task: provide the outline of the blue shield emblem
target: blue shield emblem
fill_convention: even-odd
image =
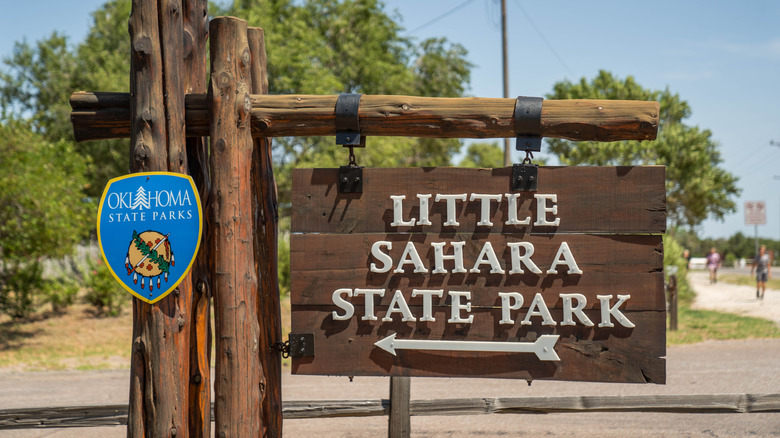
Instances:
[[[199,198],[193,181],[189,175],[164,172],[149,172],[123,176],[110,180],[103,193],[98,212],[97,232],[99,244],[104,260],[112,274],[123,287],[138,298],[151,304],[158,301],[177,287],[191,267],[199,248],[202,228],[202,212]]]

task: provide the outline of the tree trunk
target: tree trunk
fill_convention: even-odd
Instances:
[[[260,435],[260,378],[262,371],[259,360],[259,327],[257,313],[258,284],[256,259],[254,251],[255,215],[254,206],[258,204],[251,177],[253,146],[250,128],[251,56],[247,40],[247,27],[245,21],[229,17],[219,17],[210,22],[211,78],[209,88],[209,99],[212,119],[210,133],[212,144],[210,159],[212,186],[210,201],[214,229],[210,248],[213,268],[216,340],[215,398],[216,435],[222,437],[253,437]]]
[[[280,295],[278,280],[277,228],[278,220],[278,208],[271,152],[271,138],[259,137],[254,139],[254,152],[252,162],[253,189],[258,203],[255,208],[259,215],[255,237],[255,253],[257,257],[257,273],[260,284],[258,303],[258,313],[260,328],[259,358],[264,373],[262,377],[262,432],[263,437],[282,437],[281,353],[272,346],[282,340],[281,325]],[[248,40],[252,58],[252,66],[251,70],[253,94],[267,94],[268,88],[265,47],[263,30],[259,28],[248,28]]]
[[[130,168],[132,172],[161,171],[186,172],[184,105],[185,90],[181,87],[182,33],[182,16],[177,2],[172,0],[138,0],[133,2],[129,25],[131,44],[131,133]],[[133,347],[131,361],[131,377],[128,422],[128,437],[158,437],[189,436],[187,415],[189,368],[190,320],[192,293],[190,281],[185,279],[172,293],[153,305],[133,298]]]
[[[192,289],[192,310],[189,315],[191,327],[190,337],[189,402],[189,432],[192,437],[207,438],[211,436],[211,349],[212,341],[210,320],[211,316],[211,280],[209,264],[209,234],[214,226],[207,219],[209,214],[204,214],[201,245],[190,274]],[[205,93],[207,89],[207,51],[208,21],[207,0],[184,0],[182,4],[183,10],[184,45],[183,86],[185,93]],[[210,191],[210,176],[208,172],[208,139],[204,137],[187,137],[186,148],[190,174],[195,181],[204,211],[208,209],[208,195]]]

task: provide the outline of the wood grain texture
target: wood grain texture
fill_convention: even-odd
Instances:
[[[361,131],[364,135],[450,138],[503,138],[515,136],[513,115],[515,99],[488,98],[441,98],[381,95],[363,95],[359,111]],[[541,136],[583,141],[652,140],[657,136],[659,103],[652,101],[567,100],[545,100],[542,107]],[[270,95],[252,94],[252,135],[269,137],[288,136],[312,136],[335,135],[335,121],[334,110],[337,96],[295,95]],[[78,92],[71,95],[72,120],[77,141],[124,137],[129,133],[129,120],[125,118],[122,108],[123,97],[121,93],[102,93]],[[207,98],[202,94],[190,94],[186,100],[187,134],[193,136],[208,136],[209,116]]]
[[[460,225],[456,227],[442,226],[446,216],[446,202],[434,202],[435,194],[510,194],[511,168],[487,169],[441,168],[363,169],[364,190],[363,194],[340,194],[337,187],[338,169],[293,169],[292,232],[343,233],[418,232],[467,232],[519,234],[606,233],[630,234],[639,233],[664,233],[666,225],[665,171],[663,166],[619,167],[543,167],[539,168],[537,192],[521,192],[517,218],[530,216],[532,225],[537,219],[537,204],[533,194],[557,194],[559,227],[506,225],[508,201],[504,198],[500,204],[491,202],[494,226],[476,226],[480,216],[480,203],[476,201],[457,202],[456,206]],[[394,219],[392,195],[405,195],[403,220],[419,216],[419,203],[416,194],[434,194],[429,202],[431,226],[395,227],[390,226]]]
[[[407,438],[411,435],[410,408],[410,396],[411,378],[400,376],[392,376],[390,380],[389,399],[390,397],[390,409],[388,421],[388,438]]]
[[[211,183],[208,168],[208,137],[186,137],[187,161],[189,172],[195,183],[204,209],[201,245],[188,278],[192,292],[192,309],[189,316],[191,326],[189,380],[189,436],[202,438],[211,436],[211,350],[213,340],[211,330],[211,270],[209,266],[210,255],[208,235],[213,228],[208,212]],[[182,87],[186,93],[203,93],[207,91],[208,77],[206,72],[207,62],[208,2],[204,0],[184,0],[181,5],[182,9],[183,44],[182,57]]]
[[[251,170],[256,203],[254,209],[258,214],[258,222],[254,237],[254,250],[256,255],[257,275],[260,283],[257,313],[260,330],[259,335],[259,355],[262,372],[261,385],[262,406],[261,435],[267,437],[282,437],[282,367],[280,351],[274,348],[274,344],[282,341],[280,292],[278,278],[278,211],[277,194],[271,153],[272,147],[270,138],[255,137]],[[252,82],[252,92],[256,94],[266,94],[268,90],[265,43],[263,30],[259,28],[248,28],[248,41],[252,58],[251,70]]]
[[[338,194],[336,169],[300,169],[293,172],[293,213],[291,247],[293,332],[315,334],[315,356],[293,358],[293,373],[311,374],[418,376],[482,376],[512,378],[655,383],[665,382],[665,307],[663,283],[663,243],[661,233],[665,228],[664,168],[660,167],[546,168],[539,168],[538,192],[522,192],[517,205],[518,220],[530,215],[532,224],[540,219],[538,212],[547,208],[546,221],[560,220],[558,226],[506,225],[510,209],[508,200],[510,169],[364,169],[362,194]],[[561,361],[540,361],[534,354],[405,350],[394,356],[373,345],[393,333],[400,339],[531,342],[544,333],[561,336],[555,348]],[[437,258],[433,243],[445,243],[443,254],[452,256],[457,242],[462,242],[463,273],[453,273],[454,260],[443,260],[443,273],[434,273]],[[561,294],[579,294],[587,318],[577,318],[572,326],[563,326],[567,305]],[[468,200],[455,203],[454,216],[459,225],[444,225],[451,215],[445,202],[435,202],[436,194],[461,194]],[[423,218],[417,194],[430,195],[428,208],[431,225],[392,225],[396,222]],[[622,326],[604,311],[618,302],[618,294],[631,297],[618,308],[632,322]],[[501,293],[516,292],[524,299],[521,307],[504,314]],[[356,288],[382,291],[372,302],[361,296],[349,296]],[[538,295],[553,319],[545,322],[538,305],[531,304]],[[391,195],[407,196],[399,219]],[[472,198],[470,194],[499,195],[490,205]],[[555,195],[554,205],[537,203],[533,195]],[[533,266],[518,261],[533,248]],[[568,248],[573,259],[562,265],[561,248]],[[434,291],[442,296],[414,296],[419,291]],[[416,272],[411,254],[419,256],[421,272]],[[513,254],[511,244],[529,245]],[[611,298],[606,304],[598,298],[605,295]],[[473,323],[458,322],[473,316]],[[401,320],[408,305],[407,322]]]
[[[377,321],[364,321],[357,317],[342,321],[333,321],[332,311],[342,312],[335,306],[291,306],[294,313],[291,330],[295,333],[315,333],[315,357],[293,357],[292,373],[351,376],[366,375],[511,378],[520,379],[620,382],[625,383],[665,383],[665,313],[661,311],[622,312],[637,327],[630,329],[615,323],[615,328],[597,327],[600,317],[600,310],[586,310],[585,314],[597,325],[590,328],[580,324],[572,326],[542,326],[540,317],[532,317],[529,325],[521,325],[519,317],[514,325],[500,325],[501,308],[472,308],[473,322],[469,324],[454,324],[445,322],[452,312],[446,307],[433,309],[436,322],[401,322],[400,314],[395,314],[391,323],[381,321],[388,309],[376,307]],[[396,357],[373,344],[394,333],[402,339],[461,340],[492,342],[532,342],[542,334],[559,334],[560,338],[554,347],[561,361],[540,361],[533,353],[505,353],[409,350],[398,350]],[[551,317],[557,322],[563,321],[560,309],[550,309]],[[413,315],[422,315],[421,306],[410,306]],[[355,315],[363,315],[364,309],[356,306]]]
[[[247,26],[245,21],[229,17],[219,17],[210,22],[211,78],[209,88],[212,118],[211,135],[212,145],[210,159],[212,180],[211,211],[214,226],[210,248],[212,252],[216,342],[215,351],[215,435],[229,437],[258,437],[261,430],[261,400],[260,387],[262,371],[259,359],[259,327],[257,313],[259,286],[254,243],[256,224],[254,207],[257,203],[253,188],[251,170],[254,147],[249,126],[249,94],[251,90],[251,55],[247,40]]]
[[[180,82],[182,50],[182,18],[178,2],[171,0],[141,0],[133,2],[129,24],[131,47],[131,88],[133,97],[130,106],[132,125],[130,155],[130,168],[132,172],[167,171],[186,173],[187,165],[184,149],[184,90]],[[191,326],[189,316],[192,311],[192,290],[190,280],[185,280],[169,295],[152,306],[133,297],[133,348],[131,358],[130,398],[128,420],[128,437],[147,437],[188,436],[188,394]]]
[[[587,297],[589,309],[598,305],[597,294],[631,294],[632,299],[624,305],[630,310],[664,310],[662,236],[575,235],[531,236],[522,239],[500,234],[478,234],[447,235],[418,233],[414,234],[368,234],[346,235],[324,234],[291,234],[291,265],[295,270],[291,280],[291,305],[329,305],[333,303],[331,295],[338,288],[363,288],[386,289],[385,297],[375,297],[375,304],[389,305],[395,290],[401,290],[408,304],[422,304],[422,297],[411,298],[412,289],[442,289],[444,297],[434,299],[433,305],[444,305],[448,302],[447,291],[472,291],[472,306],[500,306],[499,292],[520,292],[526,304],[530,303],[536,293],[543,293],[547,307],[561,307],[560,293],[579,293]],[[432,274],[435,264],[434,252],[430,242],[447,242],[466,241],[463,249],[465,270],[473,269],[485,242],[490,242],[505,273],[490,273],[489,265],[481,264],[479,273],[452,273],[453,261],[443,262],[447,273]],[[536,275],[523,265],[524,274],[510,274],[512,257],[505,242],[524,241],[534,245],[535,251],[531,258],[542,272]],[[371,255],[371,245],[382,240],[393,242],[392,250],[383,249],[395,262],[393,269],[385,273],[370,272],[371,263],[382,268],[383,264]],[[582,274],[567,274],[568,266],[558,265],[555,275],[547,273],[562,242],[567,243]],[[402,273],[393,273],[401,258],[408,241],[413,243],[429,273],[413,273],[413,265],[404,265]],[[357,304],[364,304],[361,297],[350,300]],[[452,254],[451,245],[447,245],[447,254]]]
[[[568,413],[603,412],[651,412],[712,414],[727,413],[763,413],[780,412],[780,394],[775,393],[752,394],[638,395],[527,397],[490,397],[447,399],[423,399],[410,401],[410,415],[415,416]],[[116,426],[126,424],[127,414],[127,405],[102,405],[98,406],[77,406],[30,408],[0,410],[0,430],[39,429],[74,427]],[[291,419],[384,416],[390,413],[390,401],[386,399],[366,400],[289,400],[284,403],[284,419]]]

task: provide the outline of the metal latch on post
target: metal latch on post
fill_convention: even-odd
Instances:
[[[290,333],[287,342],[278,342],[273,345],[273,348],[281,352],[283,358],[292,357],[312,357],[315,355],[314,342],[314,333]]]
[[[538,165],[531,163],[533,152],[541,152],[541,130],[542,98],[519,96],[516,100],[514,112],[514,124],[516,136],[516,150],[526,152],[526,156],[522,163],[513,165],[511,184],[511,191],[536,191],[538,183]]]
[[[336,101],[335,114],[336,144],[349,148],[349,162],[347,166],[342,166],[339,168],[338,185],[339,193],[362,193],[363,180],[362,167],[357,165],[354,153],[354,147],[365,147],[365,136],[361,135],[359,125],[359,104],[362,94],[354,93],[340,94]]]

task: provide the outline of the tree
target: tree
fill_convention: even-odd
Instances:
[[[93,13],[93,22],[86,40],[75,49],[69,46],[67,37],[57,32],[33,45],[24,41],[15,43],[13,54],[3,60],[4,70],[0,75],[0,106],[2,110],[2,120],[26,118],[34,131],[41,134],[50,142],[65,140],[73,143],[76,152],[92,159],[87,170],[88,183],[85,187],[86,194],[97,199],[109,179],[127,173],[128,169],[127,149],[129,143],[127,139],[74,143],[70,114],[69,96],[73,91],[82,90],[111,91],[129,91],[129,58],[130,50],[127,23],[131,4],[130,0],[111,0]]]
[[[72,253],[73,246],[83,239],[92,222],[89,218],[89,204],[85,202],[82,190],[86,182],[84,175],[86,163],[65,140],[53,143],[36,133],[24,122],[8,121],[0,126],[0,179],[0,310],[16,317],[24,316],[32,310],[33,297],[42,284],[40,262],[45,257],[60,257]]]
[[[245,18],[251,26],[261,26],[264,30],[268,55],[269,87],[271,94],[335,94],[346,92],[373,94],[402,94],[441,97],[462,96],[469,84],[471,64],[465,60],[466,52],[463,47],[440,38],[426,40],[417,44],[401,35],[401,25],[385,12],[383,2],[376,0],[309,0],[301,2],[286,0],[235,0],[232,5],[217,13]],[[367,140],[367,149],[355,151],[358,164],[371,167],[421,166],[449,165],[451,158],[462,147],[459,139],[399,138],[372,137]],[[289,205],[290,169],[297,167],[334,167],[347,164],[347,150],[334,144],[334,138],[274,138],[274,158],[281,206]]]
[[[504,152],[497,142],[476,142],[469,145],[465,156],[458,165],[461,167],[488,168],[494,168],[503,167],[504,159]]]
[[[577,83],[566,81],[555,83],[553,92],[546,96],[552,99],[598,99],[657,100],[660,104],[660,125],[657,139],[650,142],[628,141],[603,143],[593,142],[574,142],[557,139],[547,139],[550,149],[564,165],[666,165],[667,201],[668,217],[673,229],[676,225],[694,227],[710,216],[719,219],[737,209],[733,198],[741,192],[736,185],[737,178],[721,167],[722,161],[717,143],[712,138],[712,133],[684,123],[691,113],[689,105],[667,89],[661,91],[644,89],[630,76],[622,80],[605,71],[600,71],[598,75],[589,81],[584,77]]]

